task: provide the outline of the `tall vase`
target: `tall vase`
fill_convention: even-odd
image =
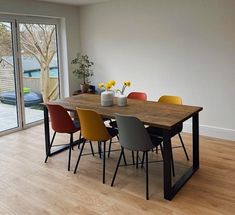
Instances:
[[[102,92],[101,95],[101,106],[112,106],[113,104],[114,92],[112,91],[107,90],[107,91]]]

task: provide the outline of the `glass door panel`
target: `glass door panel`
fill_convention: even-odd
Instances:
[[[23,23],[19,23],[20,47],[22,70],[23,96],[24,94],[24,108],[25,124],[32,123],[43,119],[43,109],[41,103],[46,102],[57,99],[59,96],[59,69],[57,57],[57,46],[56,29],[56,25]]]
[[[17,97],[16,84],[15,61],[13,47],[13,26],[11,22],[0,22],[0,134],[5,131],[19,127],[17,101],[18,95]]]

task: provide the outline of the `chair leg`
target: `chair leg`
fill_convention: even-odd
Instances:
[[[81,132],[80,130],[79,139],[78,149],[80,149],[80,147],[81,141],[80,143],[81,139]]]
[[[108,157],[110,157],[111,148],[112,140],[111,138],[109,144]]]
[[[105,184],[105,162],[106,156],[105,158],[106,152],[106,141],[104,141],[103,155],[103,184]]]
[[[120,163],[122,156],[124,152],[124,148],[122,147],[119,158],[117,164],[114,175],[112,181],[111,185],[112,187],[115,181],[116,176]]]
[[[135,164],[134,151],[132,151],[132,157],[133,165],[135,165]]]
[[[56,133],[57,132],[54,132],[50,145],[45,159],[44,163],[46,163],[49,156],[49,153],[51,149],[52,145],[53,144]]]
[[[178,133],[179,138],[181,142],[185,155],[187,160],[189,160],[189,158],[184,144],[180,133]]]
[[[164,155],[163,150],[162,144],[160,142],[159,146],[160,144],[161,155],[162,153],[162,159]]]
[[[84,139],[81,150],[80,151],[76,165],[74,171],[74,175],[76,173],[80,159],[83,151],[86,140]]]
[[[93,148],[92,143],[93,142],[89,141],[91,149],[92,154],[94,157],[94,152]]]
[[[126,159],[124,151],[123,152],[123,158],[125,166],[127,165]]]
[[[101,143],[102,142],[98,141],[98,148],[99,158],[101,158],[101,154],[102,152],[101,147]]]
[[[149,200],[149,182],[148,167],[148,151],[146,151],[146,200]]]
[[[141,169],[142,167],[143,169],[144,164],[145,154],[147,152],[143,152],[142,159]]]
[[[137,151],[136,154],[136,169],[138,169],[139,157],[139,151]]]
[[[71,157],[71,153],[73,142],[73,135],[71,132],[70,137],[70,141],[69,148],[69,152],[68,165],[68,171],[70,171],[70,167]]]

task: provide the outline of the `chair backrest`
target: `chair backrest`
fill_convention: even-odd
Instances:
[[[130,99],[145,100],[146,102],[147,98],[147,94],[143,92],[132,92],[126,97]]]
[[[47,104],[47,107],[50,115],[51,125],[52,129],[57,132],[62,133],[74,133],[77,129],[74,124],[69,114],[68,113],[62,106],[58,105]]]
[[[158,101],[159,102],[163,103],[170,104],[182,105],[182,98],[178,96],[177,96],[163,95],[165,96],[161,96]],[[174,135],[181,132],[183,129],[183,123],[179,124],[176,128],[173,129],[175,130],[172,130],[172,135]]]
[[[119,141],[122,147],[123,147],[130,150],[137,151],[147,151],[154,148],[155,147],[152,143],[151,139],[143,124],[138,118],[131,116],[126,116],[117,114],[116,117],[117,124],[119,133]]]
[[[160,97],[158,101],[158,102],[170,104],[177,104],[181,105],[182,103],[182,98],[178,96],[176,96],[164,95]]]
[[[96,112],[91,110],[85,109],[76,108],[80,123],[81,127],[81,132],[83,137],[88,140],[93,141],[105,141],[111,139],[111,135],[109,134],[107,129],[106,126],[105,126],[101,116],[97,113]]]

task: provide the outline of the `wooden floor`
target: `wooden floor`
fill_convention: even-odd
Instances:
[[[118,173],[114,187],[110,187],[112,177],[119,152],[113,152],[107,162],[106,184],[102,185],[102,161],[96,156],[83,156],[80,163],[79,170],[75,175],[71,172],[67,172],[67,161],[68,151],[49,158],[48,163],[44,164],[45,153],[44,150],[44,137],[43,126],[41,125],[26,130],[5,136],[0,137],[0,214],[32,215],[56,214],[54,215],[91,214],[165,214],[183,215],[196,214],[205,215],[216,214],[235,214],[235,142],[229,141],[225,141],[203,137],[200,138],[200,169],[187,183],[171,202],[163,199],[162,162],[150,164],[150,201],[145,201],[144,169],[136,169],[132,166],[128,167],[121,167]],[[174,149],[174,156],[177,176],[189,165],[184,156],[182,148]],[[191,153],[191,138],[189,134],[183,134],[187,149]],[[57,144],[69,140],[68,135],[58,135],[56,139]],[[79,151],[76,147],[72,154],[72,169],[74,168],[75,162]],[[161,159],[161,154],[150,153],[152,159]],[[173,141],[176,146],[179,143],[177,137]],[[90,152],[89,144],[87,144],[85,151]],[[118,142],[113,147],[118,148]],[[93,147],[97,150],[96,142]]]

